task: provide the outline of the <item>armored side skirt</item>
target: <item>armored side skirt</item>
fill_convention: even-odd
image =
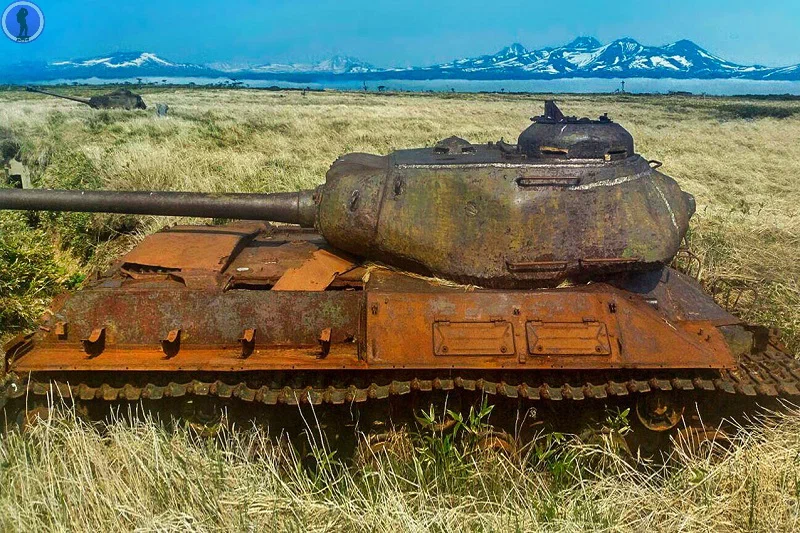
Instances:
[[[373,274],[362,290],[299,291],[138,288],[92,288],[73,294],[43,322],[40,331],[7,346],[8,369],[20,373],[46,371],[203,371],[231,372],[277,370],[408,369],[575,369],[730,369],[736,364],[721,332],[712,321],[669,319],[656,305],[637,295],[601,283],[578,288],[529,291],[471,290],[445,287],[386,271]]]

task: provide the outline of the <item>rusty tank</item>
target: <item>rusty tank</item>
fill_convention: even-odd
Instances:
[[[567,117],[550,101],[514,145],[500,142],[477,146],[454,136],[428,148],[398,151],[385,156],[350,153],[332,164],[324,184],[312,191],[266,194],[0,190],[0,209],[83,211],[237,219],[225,225],[174,226],[149,236],[112,267],[74,293],[57,298],[35,332],[21,335],[6,345],[0,403],[53,392],[94,405],[112,402],[204,402],[252,412],[246,405],[338,405],[352,415],[352,409],[391,405],[400,399],[418,402],[440,395],[489,395],[504,406],[495,415],[519,421],[519,411],[533,409],[555,427],[614,406],[631,406],[643,428],[657,432],[676,431],[690,404],[713,405],[704,420],[712,423],[737,404],[800,395],[800,365],[782,346],[774,329],[747,324],[718,305],[692,277],[671,267],[694,211],[694,199],[635,151],[631,134],[605,116],[592,120]]]
[[[84,104],[94,109],[122,109],[126,110],[143,109],[148,109],[141,96],[127,89],[117,89],[110,93],[102,95],[97,95],[90,98],[83,98],[64,95],[31,87],[26,87],[27,91],[56,97]]]

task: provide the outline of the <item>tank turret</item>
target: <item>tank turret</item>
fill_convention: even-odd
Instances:
[[[566,279],[589,279],[606,274],[657,268],[669,262],[677,252],[694,210],[694,200],[671,178],[655,170],[660,164],[635,154],[632,135],[605,116],[595,120],[565,117],[553,102],[547,102],[544,116],[534,118],[533,124],[521,134],[517,145],[501,142],[476,145],[454,136],[438,143],[434,147],[396,151],[386,156],[355,153],[340,157],[328,171],[325,183],[313,191],[267,194],[212,194],[161,192],[40,191],[0,190],[0,209],[55,210],[208,217],[276,221],[315,227],[332,246],[359,256],[424,274],[487,287],[520,288],[554,285]]]
[[[127,110],[140,109],[148,109],[140,95],[134,93],[127,89],[118,89],[108,94],[94,96],[90,98],[83,98],[63,95],[30,87],[26,87],[27,91],[65,99],[73,101],[87,105],[94,109],[123,109]]]

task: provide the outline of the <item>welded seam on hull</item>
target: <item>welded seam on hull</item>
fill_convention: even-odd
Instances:
[[[641,179],[642,178],[651,174],[650,170],[642,172],[633,175],[598,181],[586,184],[567,187],[566,189],[572,191],[578,191],[589,190],[601,187],[610,187]]]
[[[417,164],[398,164],[395,168],[402,169],[459,169],[482,168],[509,168],[513,169],[518,168],[548,168],[552,167],[565,168],[586,168],[587,164],[573,165],[537,165],[505,163],[488,163],[482,164],[444,165],[438,164],[431,165]],[[633,181],[638,180],[651,174],[650,169],[636,174],[621,177],[598,181],[586,184],[570,186],[564,189],[574,191],[590,190],[600,187],[610,187]]]
[[[676,230],[680,231],[673,211],[665,195],[659,186],[654,182],[653,185],[664,203],[670,215],[672,224]]]

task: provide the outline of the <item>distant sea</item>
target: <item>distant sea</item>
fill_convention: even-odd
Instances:
[[[376,92],[381,85],[387,91],[438,92],[508,92],[531,93],[611,93],[621,88],[623,80],[626,93],[654,93],[687,92],[712,95],[758,95],[783,94],[800,95],[800,81],[763,81],[726,79],[718,80],[690,79],[652,79],[648,78],[614,79],[574,78],[551,80],[373,80],[366,83],[367,90]],[[350,90],[354,91],[363,90],[363,81],[328,81],[316,83],[297,83],[275,80],[251,80],[235,78],[246,87],[261,88],[269,87]],[[62,79],[50,81],[45,84],[70,84],[75,83],[92,85],[107,84],[137,83],[139,78],[102,79],[98,78],[81,79]],[[165,78],[168,84],[218,85],[232,82],[227,78],[187,78]],[[161,84],[164,79],[143,77],[141,82]]]

